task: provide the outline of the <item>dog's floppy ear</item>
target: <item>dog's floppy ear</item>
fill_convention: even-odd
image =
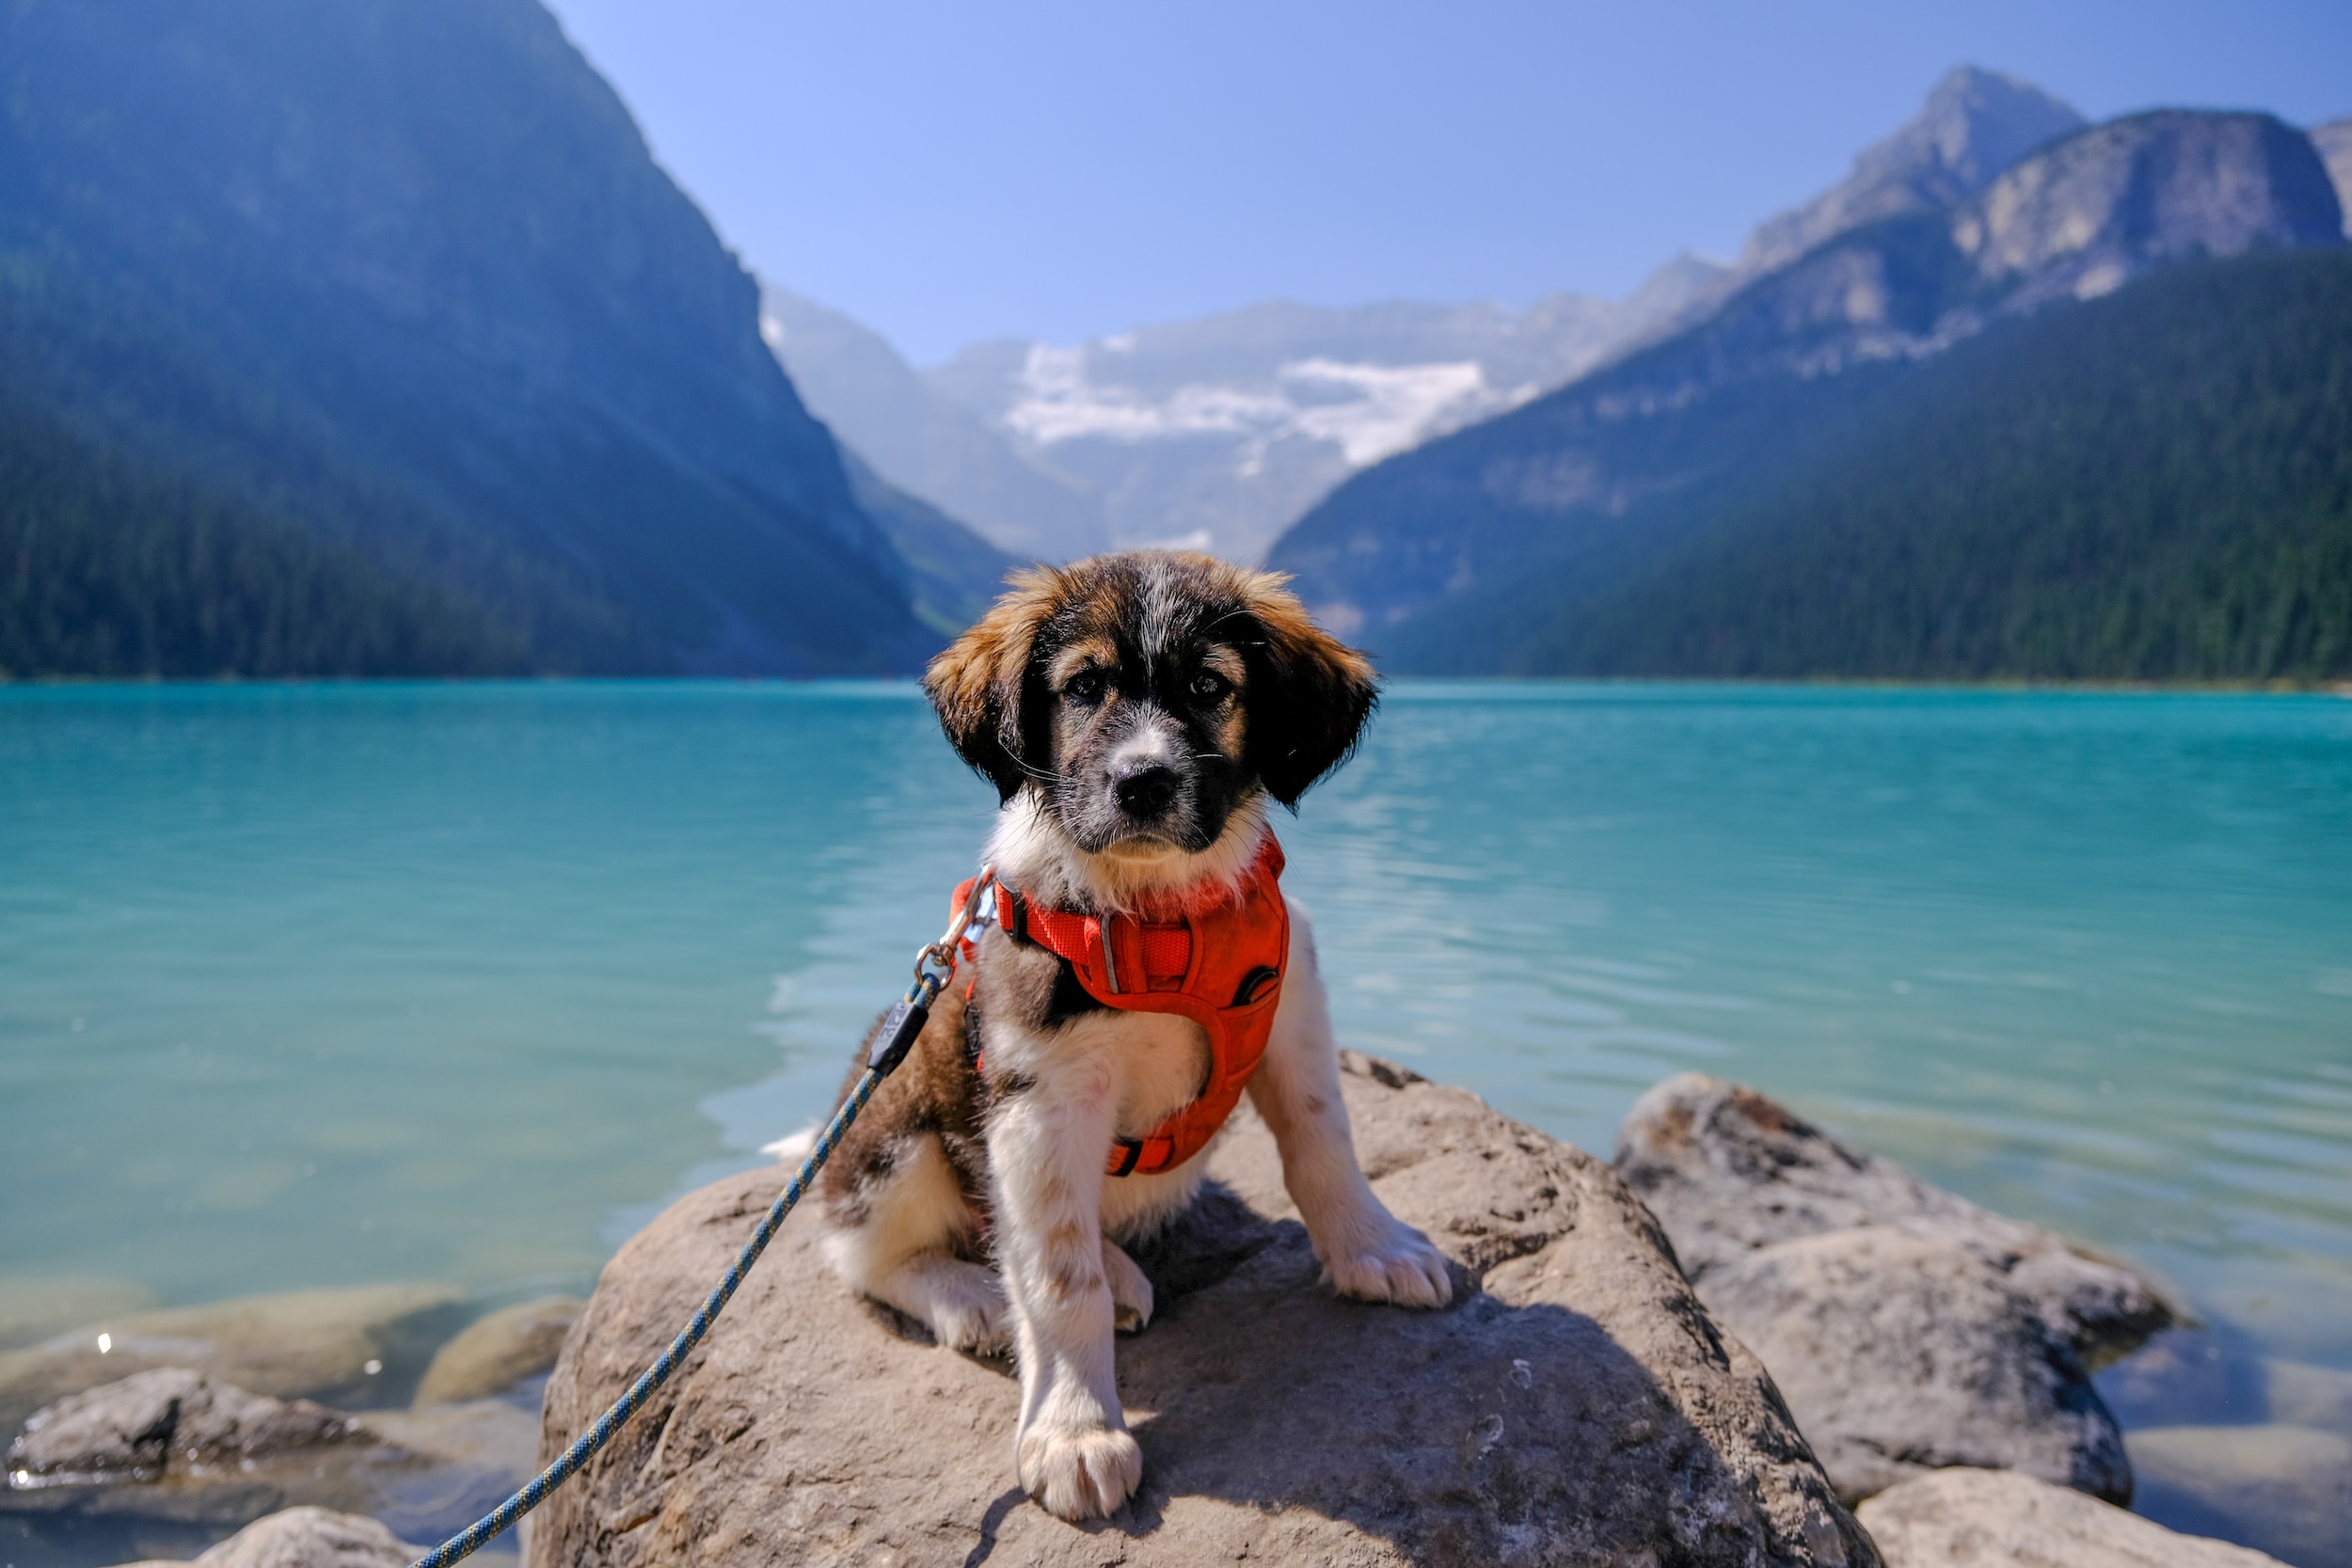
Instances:
[[[1249,655],[1246,758],[1267,792],[1286,807],[1293,807],[1310,787],[1337,768],[1352,752],[1377,701],[1376,676],[1368,659],[1316,626],[1281,574],[1254,571],[1244,576],[1243,601],[1261,634]]]
[[[987,613],[930,664],[923,681],[946,736],[962,760],[992,782],[1008,802],[1033,771],[1050,772],[1050,760],[1039,753],[1051,740],[1042,734],[1031,661],[1038,628],[1065,598],[1063,576],[1048,567],[1012,573],[1008,578],[1009,590]]]

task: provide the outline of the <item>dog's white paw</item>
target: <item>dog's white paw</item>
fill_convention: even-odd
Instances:
[[[957,1259],[940,1259],[916,1275],[915,1290],[907,1293],[919,1297],[919,1315],[944,1348],[984,1355],[1001,1355],[1009,1353],[1013,1335],[1012,1314],[998,1274],[986,1267]]]
[[[1143,1458],[1138,1444],[1129,1432],[1099,1426],[1076,1429],[1035,1429],[1022,1435],[1018,1448],[1018,1478],[1028,1494],[1052,1513],[1073,1523],[1108,1515],[1125,1502],[1140,1483]]]
[[[1154,1292],[1152,1284],[1121,1246],[1105,1236],[1102,1247],[1104,1268],[1115,1307],[1115,1330],[1123,1333],[1137,1333],[1151,1322],[1154,1307]]]
[[[1452,1297],[1452,1280],[1446,1257],[1420,1231],[1391,1219],[1374,1243],[1335,1251],[1324,1259],[1327,1275],[1340,1294],[1363,1301],[1390,1303],[1417,1309],[1445,1307]]]
[[[1002,1300],[991,1302],[961,1303],[934,1309],[931,1323],[933,1334],[943,1347],[986,1356],[999,1356],[1009,1354],[1012,1343],[1011,1312]]]

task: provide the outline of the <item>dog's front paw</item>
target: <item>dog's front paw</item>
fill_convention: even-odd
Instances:
[[[1101,1426],[1071,1429],[1035,1429],[1022,1435],[1018,1448],[1018,1478],[1028,1494],[1052,1513],[1073,1523],[1110,1514],[1134,1493],[1141,1480],[1142,1457],[1139,1446],[1129,1432]]]
[[[1408,1307],[1434,1308],[1445,1306],[1452,1297],[1452,1281],[1447,1259],[1422,1232],[1391,1219],[1372,1243],[1335,1251],[1324,1259],[1327,1276],[1341,1294],[1364,1301],[1391,1303]]]

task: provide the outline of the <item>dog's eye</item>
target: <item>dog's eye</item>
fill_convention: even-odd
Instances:
[[[1216,700],[1223,695],[1228,689],[1228,681],[1214,672],[1203,670],[1193,677],[1189,689],[1193,696],[1205,702]]]
[[[1071,699],[1084,703],[1092,703],[1102,696],[1104,687],[1104,677],[1100,670],[1089,669],[1081,672],[1071,679],[1064,688],[1064,694]]]

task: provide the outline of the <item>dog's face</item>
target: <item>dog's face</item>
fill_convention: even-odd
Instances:
[[[931,664],[925,681],[951,744],[1009,800],[1025,789],[1039,792],[1073,846],[1089,854],[1201,852],[1216,842],[1236,811],[1263,792],[1289,806],[1347,755],[1377,699],[1369,662],[1315,626],[1280,578],[1183,552],[1134,551],[1020,574],[995,608]]]

